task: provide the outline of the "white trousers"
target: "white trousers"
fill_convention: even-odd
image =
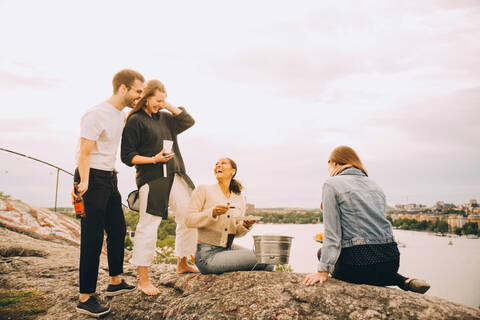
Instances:
[[[176,225],[175,255],[179,257],[185,257],[195,254],[197,242],[197,228],[187,228],[184,222],[192,190],[180,175],[175,175],[169,199],[169,205],[173,216],[174,214]],[[152,215],[146,212],[149,190],[148,184],[144,184],[139,191],[139,221],[136,228],[134,240],[134,245],[132,257],[129,263],[139,266],[150,266],[154,258],[155,253],[158,228],[162,220],[161,217]]]

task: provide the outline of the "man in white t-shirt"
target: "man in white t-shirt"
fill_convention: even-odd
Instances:
[[[78,193],[83,196],[85,215],[81,222],[81,247],[79,273],[79,283],[80,291],[79,302],[76,308],[78,312],[97,317],[109,313],[111,308],[99,303],[94,295],[98,276],[99,262],[105,230],[107,234],[107,250],[110,280],[106,295],[111,296],[134,290],[134,286],[129,285],[119,277],[123,272],[124,248],[124,241],[126,233],[126,226],[121,203],[121,198],[117,185],[115,166],[116,156],[125,120],[124,107],[133,107],[140,98],[144,85],[144,77],[136,71],[126,69],[117,73],[113,79],[113,95],[106,101],[99,104],[87,111],[81,119],[79,148],[77,154],[77,167],[75,174],[74,181],[78,183]],[[71,196],[76,197],[73,191]]]

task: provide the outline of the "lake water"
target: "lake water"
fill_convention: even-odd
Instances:
[[[405,276],[424,279],[432,286],[426,295],[435,296],[476,308],[480,307],[480,239],[475,239],[439,237],[429,233],[403,230],[394,230],[394,237],[406,246],[399,248],[401,255],[399,273]],[[235,243],[253,249],[253,235],[271,234],[293,236],[289,262],[294,272],[303,273],[310,273],[315,272],[318,261],[316,257],[316,251],[321,245],[313,240],[315,234],[323,231],[323,225],[273,224],[259,224],[254,226],[253,230],[243,238],[235,239]],[[447,245],[451,240],[454,245]]]

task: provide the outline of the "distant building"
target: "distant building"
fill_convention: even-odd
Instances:
[[[403,214],[403,219],[411,219],[416,220],[417,216],[416,218],[416,215],[409,213],[405,214]]]
[[[247,203],[246,206],[246,213],[248,213],[249,214],[254,212],[255,210],[255,205],[250,203]]]
[[[410,203],[408,204],[397,204],[393,207],[396,209],[402,211],[407,211],[413,213],[417,213],[422,211],[427,208],[427,206],[422,204]]]
[[[457,207],[453,204],[446,203],[442,201],[437,201],[435,205],[432,207],[432,211],[437,212],[441,212],[445,211],[449,209],[454,209]]]
[[[422,214],[419,216],[420,221],[425,221],[435,223],[439,221],[440,220],[440,216],[436,215],[432,215]]]
[[[467,217],[467,221],[470,222],[477,223],[479,226],[480,228],[480,215],[470,215]]]
[[[393,221],[400,219],[401,215],[400,213],[392,213],[387,215],[390,216]]]
[[[412,203],[411,204],[407,204],[406,207],[407,210],[409,211],[417,209],[417,205]]]
[[[447,223],[448,223],[450,230],[452,230],[453,231],[456,227],[461,228],[465,225],[464,224],[468,222],[466,218],[462,215],[458,214],[450,214],[448,217]]]
[[[474,198],[467,203],[462,205],[462,208],[467,214],[471,214],[476,215],[480,214],[480,206]]]
[[[405,206],[407,210],[413,209],[415,210],[419,209],[426,208],[426,205],[420,204],[410,203],[412,204],[408,204]]]

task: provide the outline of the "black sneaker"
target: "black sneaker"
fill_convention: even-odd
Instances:
[[[110,312],[110,308],[104,305],[99,304],[96,298],[97,297],[91,296],[87,301],[83,302],[79,302],[76,308],[76,311],[80,313],[89,315],[93,317],[99,317],[107,314]]]
[[[130,292],[136,289],[136,287],[128,284],[122,279],[121,283],[117,285],[115,285],[109,284],[106,291],[105,295],[108,296],[115,296],[123,293]]]

